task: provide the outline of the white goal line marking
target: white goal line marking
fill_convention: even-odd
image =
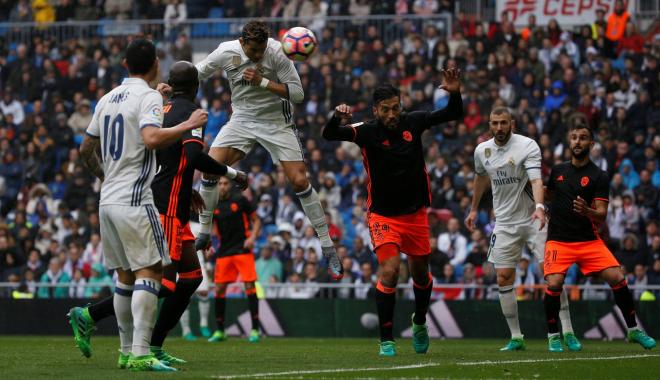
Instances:
[[[607,360],[630,359],[648,358],[655,357],[660,357],[660,354],[642,354],[640,355],[612,356],[610,357],[588,357],[566,358],[538,359],[504,360],[506,361],[491,361],[469,362],[462,362],[456,363],[456,365],[463,366],[495,365],[506,364],[532,363],[566,361],[602,361]]]
[[[258,373],[251,374],[231,375],[224,376],[220,375],[212,377],[216,379],[232,379],[255,378],[285,376],[290,376],[312,374],[337,373],[354,372],[379,371],[384,370],[398,370],[422,368],[440,366],[440,363],[422,363],[418,364],[386,367],[355,368],[333,369],[308,370],[280,372]]]

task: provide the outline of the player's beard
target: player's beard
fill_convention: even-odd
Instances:
[[[575,147],[571,149],[572,156],[577,159],[579,160],[583,160],[585,157],[589,155],[589,150],[588,148],[580,147],[580,152],[578,153],[575,152]]]

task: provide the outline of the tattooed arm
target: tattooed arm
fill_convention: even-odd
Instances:
[[[80,149],[80,154],[84,165],[91,173],[102,181],[104,180],[104,173],[101,164],[101,158],[100,139],[87,134],[82,143]]]

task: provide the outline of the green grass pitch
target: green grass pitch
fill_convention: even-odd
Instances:
[[[399,355],[393,359],[377,357],[378,347],[376,339],[301,339],[267,338],[257,344],[250,344],[245,339],[233,338],[226,342],[212,344],[205,341],[188,342],[178,338],[168,339],[165,347],[173,354],[189,361],[186,365],[179,366],[180,373],[126,373],[116,368],[118,337],[92,337],[93,357],[85,359],[76,348],[72,337],[0,337],[0,378],[5,379],[143,379],[191,379],[326,378],[430,378],[579,379],[655,379],[660,372],[660,350],[645,351],[640,346],[623,342],[606,342],[584,341],[584,350],[579,353],[550,354],[546,350],[546,341],[529,341],[525,352],[502,353],[497,350],[506,342],[497,340],[432,340],[429,353],[425,355],[414,354],[410,340],[402,339],[397,341]]]

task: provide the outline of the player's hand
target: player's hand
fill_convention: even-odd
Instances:
[[[573,210],[578,214],[584,216],[588,216],[588,212],[589,208],[585,200],[579,196],[573,202]]]
[[[195,241],[195,250],[198,251],[205,251],[210,245],[210,234],[206,233],[202,233],[200,232],[196,238]]]
[[[203,199],[198,191],[193,189],[191,197],[191,211],[192,211],[198,214],[202,212],[205,208],[205,203]]]
[[[544,209],[540,208],[536,208],[534,212],[531,217],[532,223],[537,219],[541,222],[540,223],[539,231],[541,231],[544,227],[546,223],[545,213]]]
[[[253,239],[252,237],[245,240],[243,248],[250,251],[253,249],[255,241],[254,242],[254,237]]]
[[[450,68],[446,70],[440,70],[443,77],[442,83],[438,88],[443,89],[449,92],[460,92],[460,83],[461,71],[456,68]]]
[[[250,82],[255,85],[259,85],[260,84],[263,77],[262,76],[259,72],[259,71],[254,68],[249,68],[244,71],[243,75],[243,79]]]
[[[208,117],[208,112],[199,108],[192,113],[188,119],[190,123],[190,125],[189,129],[195,129],[201,127],[202,127],[207,123]]]
[[[163,83],[159,83],[156,88],[157,91],[165,98],[167,98],[172,95],[172,88],[169,84]]]
[[[204,257],[206,261],[211,261],[213,258],[216,252],[215,248],[212,246],[211,246],[205,251],[204,252]]]
[[[470,232],[473,232],[476,228],[475,221],[476,223],[477,214],[476,210],[471,210],[466,218],[464,222],[466,227],[467,227]]]
[[[341,104],[336,107],[334,112],[334,116],[342,120],[347,120],[351,118],[352,117],[351,108],[351,107],[345,104]]]
[[[247,188],[249,183],[247,174],[242,171],[238,170],[236,176],[233,180],[240,188],[242,191],[246,189]]]

